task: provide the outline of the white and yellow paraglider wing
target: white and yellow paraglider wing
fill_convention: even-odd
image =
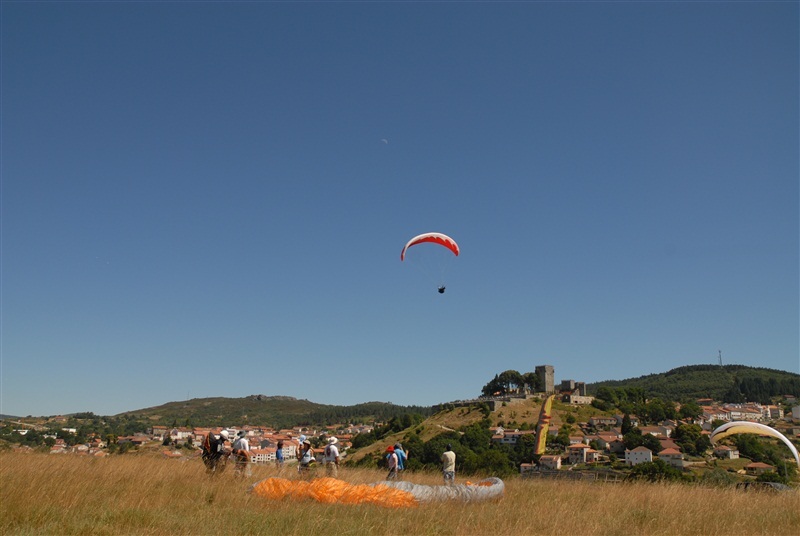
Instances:
[[[709,438],[714,445],[721,440],[732,435],[741,434],[753,434],[771,437],[781,440],[791,451],[798,466],[800,466],[800,455],[794,444],[784,435],[775,429],[771,427],[758,423],[745,421],[734,421],[723,425],[714,430]]]

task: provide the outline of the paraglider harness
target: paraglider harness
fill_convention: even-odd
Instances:
[[[216,472],[221,472],[225,469],[227,458],[225,454],[223,437],[216,436],[210,431],[204,439],[202,445],[202,459],[206,467],[207,473],[212,474]]]

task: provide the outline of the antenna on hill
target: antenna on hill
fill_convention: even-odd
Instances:
[[[723,367],[722,354],[721,350],[718,350],[718,357],[719,365]]]

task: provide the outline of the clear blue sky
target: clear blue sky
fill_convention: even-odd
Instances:
[[[377,401],[426,405],[474,396],[496,373],[552,364],[558,380],[624,379],[699,363],[734,363],[799,372],[799,10],[797,2],[511,2],[507,3],[15,2],[2,2],[2,414],[45,415],[83,411],[112,414],[188,398],[282,394],[332,405]],[[463,253],[447,260],[446,293],[413,262],[399,262],[400,249],[410,237],[431,230],[455,237]],[[418,247],[419,259],[436,257],[433,245]]]

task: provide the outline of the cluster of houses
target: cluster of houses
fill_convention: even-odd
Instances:
[[[294,460],[300,448],[302,438],[319,437],[325,439],[334,436],[339,440],[338,445],[341,456],[346,456],[346,452],[351,446],[352,437],[358,434],[371,432],[374,427],[367,425],[351,425],[347,426],[333,426],[321,429],[298,427],[292,429],[274,430],[270,428],[253,426],[240,427],[234,426],[226,427],[231,438],[235,438],[243,430],[251,448],[250,463],[264,464],[276,461],[278,444],[282,444],[283,457],[287,460]],[[153,426],[148,434],[120,437],[117,440],[119,444],[126,442],[141,445],[151,442],[170,443],[176,445],[184,445],[188,443],[199,449],[208,433],[218,434],[223,428],[200,428]],[[321,460],[324,448],[314,449],[315,456]]]
[[[352,437],[358,434],[372,432],[373,426],[368,425],[330,426],[324,429],[297,427],[292,429],[274,430],[266,427],[236,426],[226,427],[232,440],[240,431],[244,431],[251,447],[251,462],[262,464],[276,461],[277,445],[282,442],[282,449],[285,460],[295,460],[301,444],[301,438],[320,438],[324,441],[331,436],[337,437],[340,454],[343,458],[351,445]],[[147,433],[116,437],[117,445],[129,444],[134,446],[157,445],[167,445],[182,446],[188,444],[199,449],[208,433],[218,434],[224,428],[177,427],[153,426]],[[100,457],[108,455],[107,442],[98,437],[93,437],[86,444],[69,445],[60,437],[44,435],[54,439],[54,443],[50,450],[50,454],[63,454],[67,453]],[[182,457],[181,452],[165,448],[164,455],[170,457]],[[312,451],[320,461],[324,454],[324,448],[316,448]],[[78,430],[67,428],[62,430],[75,434]],[[23,435],[29,430],[24,429],[15,431]],[[32,450],[24,446],[17,450]]]
[[[608,462],[611,455],[624,459],[625,465],[632,466],[653,461],[656,457],[671,466],[683,469],[695,463],[706,463],[687,461],[679,446],[670,438],[679,422],[672,420],[666,420],[654,426],[640,426],[637,416],[629,416],[632,425],[638,427],[643,434],[650,434],[659,440],[660,448],[655,451],[643,446],[631,449],[625,447],[621,430],[623,415],[617,415],[612,417],[600,416],[590,418],[588,422],[579,425],[582,432],[569,438],[569,445],[563,454],[541,456],[538,467],[534,464],[522,464],[520,470],[522,474],[537,470],[560,470],[563,464],[587,464]],[[771,405],[749,404],[717,404],[710,400],[700,400],[702,413],[694,422],[702,427],[704,434],[711,434],[714,421],[744,421],[765,422],[786,421],[787,427],[781,429],[788,437],[800,437],[800,406],[795,406],[791,416],[785,416],[781,407]],[[493,442],[514,446],[523,435],[536,433],[532,431],[508,430],[498,427],[493,429]],[[734,448],[719,444],[712,453],[717,457],[724,459],[737,459],[740,453]],[[751,463],[744,468],[748,474],[757,475],[767,471],[774,471],[774,467],[761,463]],[[551,428],[548,433],[555,436],[559,431]],[[796,402],[793,397],[787,396],[788,402]]]

